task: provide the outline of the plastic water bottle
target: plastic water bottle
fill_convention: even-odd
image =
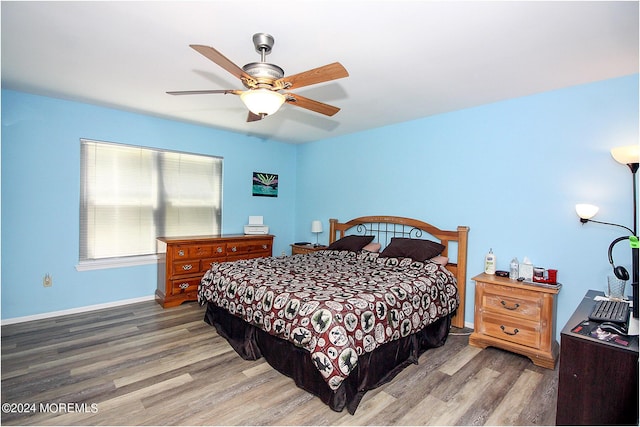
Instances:
[[[519,277],[519,262],[516,256],[511,260],[510,265],[509,278],[513,280],[517,280]]]

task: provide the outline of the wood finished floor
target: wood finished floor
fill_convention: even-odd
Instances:
[[[125,306],[2,327],[2,425],[554,425],[558,372],[537,367],[526,358],[493,348],[482,350],[468,346],[467,335],[451,335],[443,347],[430,350],[421,356],[419,365],[410,365],[391,382],[366,394],[354,416],[332,411],[315,397],[296,387],[292,380],[278,373],[263,361],[243,361],[212,327],[203,322],[204,310],[193,302],[165,310],[152,301]],[[8,405],[15,409],[21,404],[30,404],[29,413],[5,413]]]

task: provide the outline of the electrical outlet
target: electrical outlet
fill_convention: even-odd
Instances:
[[[48,272],[43,278],[43,286],[46,287],[51,287],[52,285],[52,278],[50,274]]]

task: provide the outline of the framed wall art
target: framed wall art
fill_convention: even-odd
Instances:
[[[273,197],[277,197],[278,193],[278,175],[274,174],[258,172],[253,172],[252,189],[252,195],[255,196]]]

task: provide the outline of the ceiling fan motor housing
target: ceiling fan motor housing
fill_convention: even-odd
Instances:
[[[243,70],[257,81],[259,87],[271,87],[273,82],[284,77],[284,70],[276,65],[265,62],[265,56],[270,53],[275,42],[273,36],[265,33],[257,33],[253,35],[253,42],[257,52],[261,54],[261,62],[255,62],[247,64],[242,67]],[[252,88],[245,83],[245,87]]]
[[[268,34],[264,33],[257,33],[253,35],[253,41],[255,48],[257,52],[265,55],[270,53],[275,42],[274,37]]]
[[[242,68],[245,72],[251,76],[260,84],[265,84],[270,85],[276,80],[281,79],[284,75],[284,70],[278,66],[273,64],[261,62],[255,62],[244,65]]]

